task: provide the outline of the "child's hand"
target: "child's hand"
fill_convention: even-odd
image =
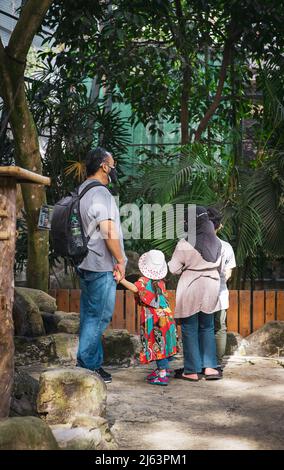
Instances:
[[[119,283],[121,281],[122,277],[121,273],[117,270],[114,270],[113,275],[116,282]]]

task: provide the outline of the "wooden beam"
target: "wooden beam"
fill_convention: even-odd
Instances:
[[[43,176],[33,172],[29,171],[17,166],[0,166],[0,177],[4,176],[5,177],[11,177],[15,178],[17,182],[24,183],[29,183],[50,186],[51,182],[50,178],[46,177]]]

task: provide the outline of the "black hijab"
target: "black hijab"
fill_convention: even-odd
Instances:
[[[213,223],[209,219],[209,217],[206,208],[201,206],[196,206],[196,238],[195,249],[201,254],[202,258],[206,261],[215,263],[221,254],[221,244],[220,240],[216,236]],[[188,213],[186,210],[185,217],[185,231],[188,231]]]

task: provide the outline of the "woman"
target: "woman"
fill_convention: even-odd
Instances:
[[[176,377],[195,382],[199,380],[198,374],[203,372],[207,380],[218,379],[222,376],[217,369],[216,348],[214,333],[214,312],[218,310],[220,284],[221,244],[215,233],[213,224],[209,219],[207,211],[204,207],[196,206],[196,242],[194,247],[185,239],[179,240],[169,264],[170,273],[181,275],[177,286],[175,318],[180,319],[181,324],[184,355],[184,370],[177,372]],[[185,228],[187,232],[188,221],[186,219]]]

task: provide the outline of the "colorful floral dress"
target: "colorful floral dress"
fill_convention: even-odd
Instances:
[[[164,282],[159,280],[158,285],[161,290],[161,294],[156,295],[152,285],[152,281],[145,277],[141,277],[135,284],[138,289],[136,296],[137,301],[141,307],[140,328],[140,334],[142,345],[142,350],[140,354],[140,359],[141,363],[145,364],[155,360],[164,359],[174,355],[178,352],[177,341],[177,335],[175,322],[167,300],[167,295]]]

